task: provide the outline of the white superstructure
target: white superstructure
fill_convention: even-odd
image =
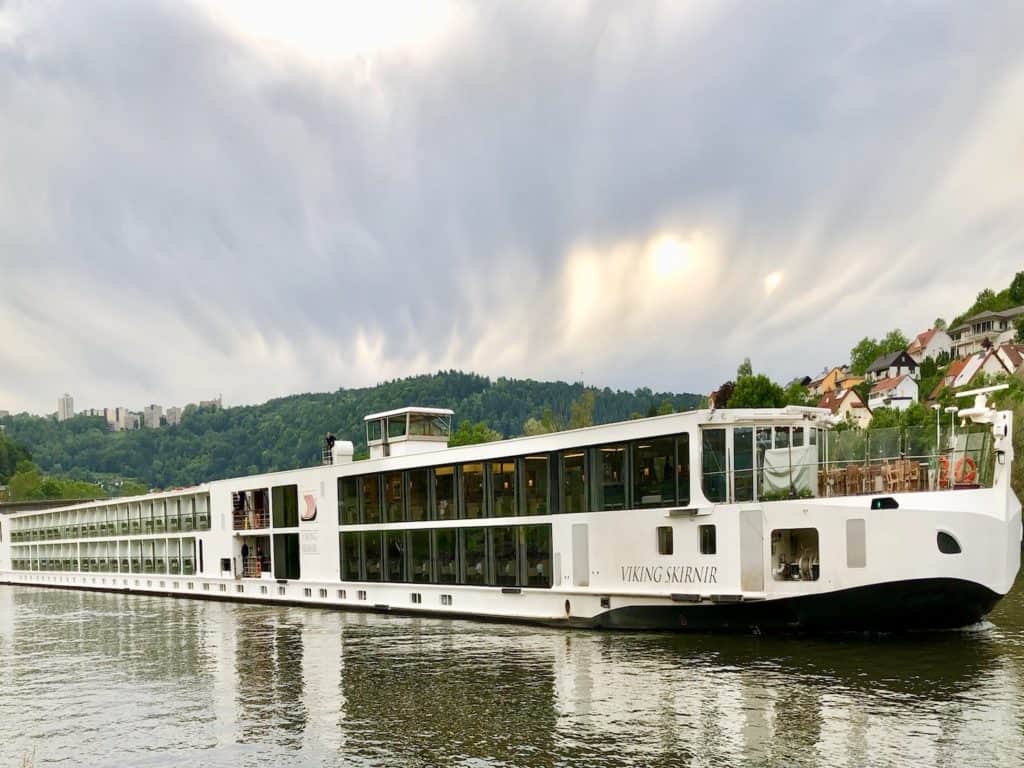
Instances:
[[[587,626],[708,629],[855,629],[956,626],[979,620],[1010,588],[1020,565],[1021,508],[1010,487],[1012,415],[986,408],[984,392],[966,415],[975,426],[922,452],[904,435],[886,452],[879,438],[831,432],[831,415],[825,409],[704,410],[464,447],[447,448],[451,411],[410,407],[368,416],[366,422],[372,459],[353,462],[351,444],[340,442],[323,466],[212,482],[195,488],[0,517],[0,582],[143,592],[442,615],[461,615]]]

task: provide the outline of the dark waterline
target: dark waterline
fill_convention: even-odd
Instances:
[[[822,638],[640,634],[574,631],[97,593],[0,586],[0,768],[35,752],[35,765],[152,766],[588,765],[1003,766],[1024,765],[1024,581],[1020,580],[983,626],[971,630],[911,636]]]

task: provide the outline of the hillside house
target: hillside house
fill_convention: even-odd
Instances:
[[[1016,334],[1015,321],[1024,314],[1024,305],[1001,311],[988,311],[977,314],[949,331],[952,342],[952,353],[954,357],[964,357],[983,351],[986,340],[991,347],[998,347],[1003,344],[1013,342]]]
[[[928,358],[937,359],[944,353],[947,355],[951,354],[952,340],[948,333],[941,329],[933,328],[917,335],[907,348],[907,354],[919,364]]]
[[[996,350],[987,349],[965,358],[953,362],[929,398],[934,400],[944,388],[949,387],[956,389],[970,386],[979,373],[994,375],[1013,372]]]
[[[915,380],[919,377],[919,365],[904,349],[896,352],[878,357],[868,368],[866,372],[866,379],[870,382],[876,383],[886,379],[891,379],[906,375]]]
[[[871,411],[865,404],[855,390],[839,388],[826,393],[816,405],[820,408],[828,408],[836,416],[852,422],[861,428],[866,428],[872,417]]]
[[[887,378],[877,381],[872,387],[869,393],[868,408],[873,411],[879,408],[892,408],[898,410],[905,410],[918,401],[918,382],[908,374],[902,374],[897,376]]]

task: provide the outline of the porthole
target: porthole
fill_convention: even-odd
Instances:
[[[937,536],[937,546],[940,552],[944,554],[960,554],[962,551],[960,544],[952,535],[944,531],[938,531]]]

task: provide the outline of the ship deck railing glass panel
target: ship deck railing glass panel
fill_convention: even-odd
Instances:
[[[706,499],[712,503],[766,501],[800,498],[885,494],[992,487],[995,462],[992,431],[984,425],[973,425],[959,430],[930,427],[829,431],[811,427],[766,425],[747,427],[703,427],[702,432],[702,485]]]

